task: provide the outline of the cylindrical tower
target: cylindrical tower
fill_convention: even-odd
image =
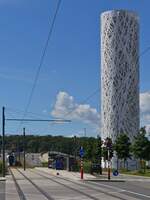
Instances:
[[[101,18],[101,90],[101,114],[102,138],[111,137],[113,142],[119,133],[127,133],[132,142],[133,137],[138,133],[139,129],[139,25],[138,16],[133,12],[121,10],[115,10],[113,11],[109,11],[102,13]]]

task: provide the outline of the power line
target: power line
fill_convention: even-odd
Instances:
[[[100,89],[99,88],[97,89],[92,93],[84,100],[81,102],[80,103],[80,104],[84,104],[85,103],[99,92],[100,92]],[[150,49],[150,46],[149,46],[143,50],[140,54],[137,59],[137,63],[138,62],[140,57],[144,56]],[[65,114],[64,117],[68,116],[70,114],[75,110],[73,108],[72,110]]]
[[[98,93],[100,92],[100,89],[99,88],[97,89],[93,92],[87,97],[86,96],[86,100],[85,98],[84,100],[80,102],[80,104],[84,104],[85,103]],[[70,114],[75,110],[73,108],[72,110],[65,114],[64,117],[68,116]]]
[[[46,43],[41,57],[39,66],[37,70],[37,71],[33,85],[29,98],[26,108],[24,113],[23,118],[25,117],[28,112],[29,114],[28,110],[29,106],[30,106],[34,91],[39,77],[40,72],[44,59],[50,38],[52,34],[53,29],[56,19],[58,12],[61,2],[61,0],[59,0],[57,4],[56,10],[54,16],[50,29],[47,40],[46,39]],[[83,104],[85,103],[95,95],[99,92],[99,88],[97,89],[92,93],[83,101],[79,104]],[[149,46],[138,56],[137,61],[138,63],[139,58],[143,56],[145,54],[150,50],[150,46]],[[64,115],[64,117],[68,116],[70,114],[74,111],[74,109],[70,111]]]
[[[143,56],[145,54],[150,50],[150,46],[149,46],[144,50],[142,51],[139,57],[139,58]]]
[[[34,80],[33,85],[31,89],[31,90],[27,104],[25,108],[25,110],[22,118],[24,119],[27,113],[32,100],[33,95],[36,87],[37,83],[40,73],[44,60],[48,46],[50,38],[51,38],[53,30],[57,16],[60,6],[61,2],[61,0],[58,0],[58,1],[54,15],[52,22],[50,26],[50,28],[46,42],[43,50],[42,53],[40,60],[39,66],[38,66]],[[18,131],[20,129],[21,123],[20,124],[17,130]]]
[[[56,122],[60,123],[67,122],[71,122],[71,120],[56,119],[25,119],[11,118],[7,118],[4,120],[9,121],[19,121],[34,122],[55,122],[58,123]]]

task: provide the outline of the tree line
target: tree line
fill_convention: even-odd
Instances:
[[[137,135],[138,136],[135,136],[131,144],[130,138],[126,135],[128,134],[123,133],[119,135],[116,139],[115,143],[113,145],[113,150],[115,151],[118,158],[118,159],[123,160],[124,160],[124,168],[126,163],[127,165],[127,159],[132,159],[133,157],[140,160],[141,168],[143,167],[145,171],[145,161],[149,161],[150,159],[150,142],[147,136],[146,135],[146,131],[145,127],[142,127]]]
[[[80,146],[83,146],[85,154],[84,157],[88,160],[94,159],[96,154],[97,143],[98,143],[96,138],[92,137],[75,137],[77,136],[71,137],[56,136],[48,135],[41,136],[33,135],[26,135],[25,140],[26,152],[31,153],[42,153],[50,151],[56,151],[72,155],[74,155],[78,156],[79,154]],[[5,146],[6,150],[16,152],[18,151],[23,152],[23,136],[19,135],[6,135],[5,140]],[[0,145],[2,142],[2,138],[0,135]]]
[[[71,137],[56,136],[48,135],[41,136],[33,135],[27,135],[25,139],[26,148],[26,152],[31,153],[42,153],[50,151],[56,151],[72,155],[79,156],[79,152],[81,145],[84,150],[84,159],[93,162],[98,162],[102,156],[107,162],[108,158],[108,149],[106,145],[104,140],[103,142],[100,137],[96,138],[92,137],[75,137],[77,136]],[[125,133],[119,134],[119,135],[109,149],[111,158],[115,152],[118,159],[124,161],[124,167],[128,159],[132,159],[134,157],[142,162],[143,161],[150,161],[150,142],[146,136],[146,132],[145,127],[142,127],[137,135],[132,142],[132,144],[127,134]],[[18,151],[23,152],[23,136],[19,135],[7,135],[5,139],[5,145],[7,150],[16,152]],[[2,139],[0,136],[0,145],[2,141]]]

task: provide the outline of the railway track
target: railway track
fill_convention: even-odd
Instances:
[[[45,171],[43,175],[43,171],[37,171],[30,169],[29,171],[33,173],[33,174],[37,174],[38,176],[51,181],[58,184],[63,186],[63,187],[73,191],[85,197],[89,197],[87,198],[93,200],[97,200],[101,199],[101,197],[100,195],[105,195],[115,198],[115,199],[126,200],[129,198],[125,197],[125,198],[114,194],[115,192],[113,193],[105,191],[99,188],[94,184],[90,185],[92,184],[87,182],[80,183],[82,182],[76,182],[66,178],[54,175],[52,175],[46,172]],[[56,198],[51,197],[48,193],[35,183],[35,181],[33,182],[29,176],[18,169],[16,169],[25,179],[26,180],[32,184],[46,199],[50,200],[54,200]],[[17,190],[20,200],[27,200],[27,198],[20,187],[14,175],[12,170],[10,168],[10,171],[17,189]],[[92,191],[93,191],[93,193],[94,195],[96,191],[96,196],[87,193],[87,192],[88,190]],[[68,182],[72,183],[73,185],[68,185]],[[76,187],[78,187],[81,186],[82,188],[79,189]],[[86,192],[83,188],[88,189]],[[63,182],[60,181],[63,180]],[[66,183],[64,182],[65,180],[66,182]],[[74,184],[76,186],[73,186]],[[98,194],[100,194],[99,197]],[[50,177],[51,176],[53,177]],[[119,191],[118,192],[119,194]]]
[[[19,185],[17,182],[17,181],[10,167],[9,170],[11,174],[16,187],[20,200],[27,200],[27,199],[24,194]]]
[[[54,200],[54,198],[53,198],[46,192],[42,189],[36,184],[28,177],[18,169],[16,168],[17,171],[27,180],[38,190],[41,194],[49,200]],[[20,200],[27,200],[26,196],[25,196],[18,183],[17,184],[17,180],[14,175],[11,169],[10,170],[11,174],[15,183],[17,190]]]
[[[77,192],[77,193],[89,198],[93,200],[99,200],[99,198],[93,197],[93,196],[86,193],[78,189],[74,188],[72,188],[72,187],[62,183],[58,181],[53,179],[54,178],[49,178],[36,172],[34,172],[31,170],[30,169],[31,172],[40,176],[47,179],[51,180],[51,181],[63,186],[64,187],[73,191]],[[21,174],[23,173],[21,172],[20,172]],[[25,177],[27,178],[26,175]]]
[[[95,188],[91,187],[91,185],[90,184],[86,182],[87,183],[81,183],[77,182],[79,183],[72,181],[72,180],[61,177],[60,177],[53,175],[51,175],[58,178],[56,179],[61,179],[74,184],[75,185],[83,187],[90,190],[94,190],[96,192],[107,195],[113,197],[117,199],[123,200],[127,200],[127,198],[119,197],[118,196],[102,190],[98,188]],[[37,174],[44,178],[46,178],[50,180],[55,182],[56,183],[63,185],[63,186],[68,188],[74,191],[78,191],[77,192],[86,196],[92,199],[99,200],[99,198],[95,197],[91,196],[93,195],[88,195],[88,194],[80,190],[73,188],[72,187],[60,182],[60,181],[55,179],[54,181],[54,179],[42,174],[41,173],[36,171],[36,172],[32,170],[29,170],[33,173]],[[49,173],[44,172],[45,174],[50,175]],[[95,186],[94,184],[93,186]]]

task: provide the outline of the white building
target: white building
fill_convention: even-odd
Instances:
[[[133,12],[121,10],[115,10],[113,11],[109,11],[102,13],[101,18],[101,91],[101,114],[102,138],[111,137],[113,142],[119,133],[127,133],[132,142],[133,137],[138,133],[139,129],[139,22],[137,14]]]

